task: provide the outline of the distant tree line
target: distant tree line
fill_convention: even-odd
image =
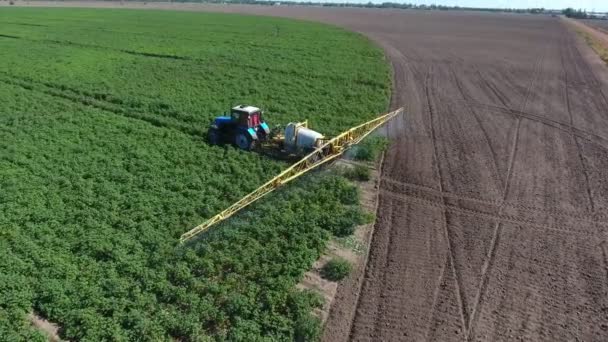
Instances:
[[[365,3],[335,2],[309,1],[299,1],[289,0],[285,1],[275,0],[169,0],[171,2],[194,3],[231,4],[243,4],[269,6],[276,6],[280,5],[289,6],[339,7],[368,8],[408,9],[423,10],[441,10],[445,11],[450,10],[473,11],[492,12],[515,13],[556,15],[561,14],[569,18],[586,19],[608,19],[608,13],[599,13],[589,12],[579,9],[567,8],[562,10],[539,8],[497,8],[467,7],[455,6],[415,4],[410,3],[388,2],[377,3],[369,2]],[[149,0],[146,2],[162,2],[167,0]],[[120,0],[123,1],[142,1],[140,0]]]
[[[580,9],[576,10],[572,8],[567,8],[562,11],[562,12],[566,17],[571,18],[581,19],[585,19],[589,18],[589,16],[586,11]]]
[[[608,13],[589,12],[580,9],[576,10],[572,8],[567,8],[562,11],[562,14],[569,18],[582,19],[608,19]]]
[[[283,5],[313,6],[320,7],[344,7],[367,8],[385,8],[408,9],[431,10],[453,10],[476,11],[499,12],[522,13],[528,13],[539,14],[556,12],[540,8],[529,8],[525,9],[511,8],[484,8],[437,5],[430,5],[392,2],[374,3],[370,2],[364,3],[355,3],[343,2],[339,3],[333,2],[293,1],[253,0],[173,0],[173,2],[196,2],[209,3],[232,4],[249,4],[270,6]]]

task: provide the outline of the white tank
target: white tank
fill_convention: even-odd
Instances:
[[[322,134],[307,128],[297,123],[290,123],[286,126],[285,133],[285,145],[288,149],[293,151],[304,150],[306,151],[314,149],[318,146],[319,141],[325,137]]]

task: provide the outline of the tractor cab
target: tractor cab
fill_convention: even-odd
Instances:
[[[216,117],[208,132],[209,140],[211,144],[219,144],[225,142],[233,143],[240,148],[246,150],[250,150],[255,146],[256,142],[265,140],[270,132],[268,125],[263,120],[263,113],[260,108],[244,105],[240,105],[232,108],[230,112],[230,116],[222,116]]]
[[[251,106],[245,106],[241,105],[232,108],[231,113],[231,120],[241,126],[256,129],[262,122],[262,112],[259,108]]]

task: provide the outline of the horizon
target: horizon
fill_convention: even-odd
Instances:
[[[608,2],[604,1],[590,0],[582,0],[578,1],[568,0],[473,0],[449,0],[421,1],[411,0],[407,1],[391,0],[294,0],[285,0],[285,2],[293,1],[294,2],[305,2],[350,3],[364,4],[370,2],[376,4],[387,2],[402,3],[408,3],[416,5],[438,5],[454,7],[454,6],[472,8],[477,8],[482,9],[486,8],[509,9],[521,9],[542,8],[550,10],[562,10],[567,8],[580,9],[589,12],[608,12]],[[276,0],[264,0],[267,1],[278,1]]]

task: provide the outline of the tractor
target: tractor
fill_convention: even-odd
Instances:
[[[255,147],[257,143],[265,141],[270,133],[270,129],[263,119],[263,113],[259,108],[245,105],[240,105],[232,108],[229,116],[220,116],[215,118],[208,132],[209,143],[214,144],[231,143],[244,150],[251,150]]]

